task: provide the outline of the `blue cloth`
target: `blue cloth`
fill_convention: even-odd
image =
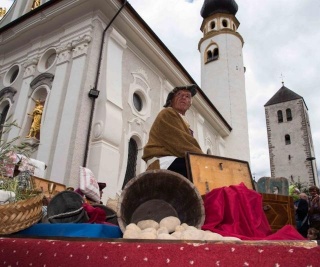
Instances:
[[[122,238],[122,233],[121,229],[117,226],[102,224],[73,223],[56,223],[54,224],[40,223],[32,226],[24,230],[17,232],[16,235],[22,236],[45,237],[74,237],[97,238]]]

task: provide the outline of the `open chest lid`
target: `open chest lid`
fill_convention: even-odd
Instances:
[[[186,155],[186,160],[188,176],[198,190],[201,195],[204,195],[209,192],[213,189],[225,186],[237,185],[243,182],[247,188],[254,189],[254,185],[250,169],[248,162],[234,159],[203,154],[199,154],[188,152]]]

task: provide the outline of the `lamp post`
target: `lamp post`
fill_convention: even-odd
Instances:
[[[310,161],[311,165],[312,169],[311,167],[312,171],[314,185],[316,185],[315,180],[314,170],[313,163],[312,161],[316,159],[315,157],[309,157],[305,159],[309,161]]]

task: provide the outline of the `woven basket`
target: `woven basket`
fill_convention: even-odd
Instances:
[[[3,235],[14,233],[27,228],[36,223],[41,219],[42,213],[42,203],[43,195],[40,193],[34,197],[28,199],[15,202],[3,205],[0,205],[0,234]]]

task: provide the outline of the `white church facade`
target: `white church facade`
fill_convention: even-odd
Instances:
[[[79,180],[79,166],[85,166],[91,170],[99,182],[106,182],[105,197],[113,197],[133,175],[137,175],[145,171],[147,165],[141,160],[142,150],[148,139],[149,130],[156,116],[161,109],[169,92],[176,86],[196,83],[190,75],[127,1],[119,0],[82,0],[16,1],[0,22],[0,111],[3,119],[9,118],[16,121],[20,128],[15,128],[3,138],[10,139],[19,136],[19,142],[25,142],[35,149],[31,157],[45,163],[47,167],[43,177],[70,186],[77,187]],[[243,39],[237,31],[239,24],[235,16],[238,7],[235,1],[205,0],[201,13],[204,19],[201,28],[203,36],[199,43],[201,62],[201,88],[193,100],[193,107],[187,112],[187,117],[204,153],[237,159],[250,161],[244,70],[242,55]],[[26,139],[33,119],[27,115],[34,110],[37,99],[44,103],[39,137]]]

